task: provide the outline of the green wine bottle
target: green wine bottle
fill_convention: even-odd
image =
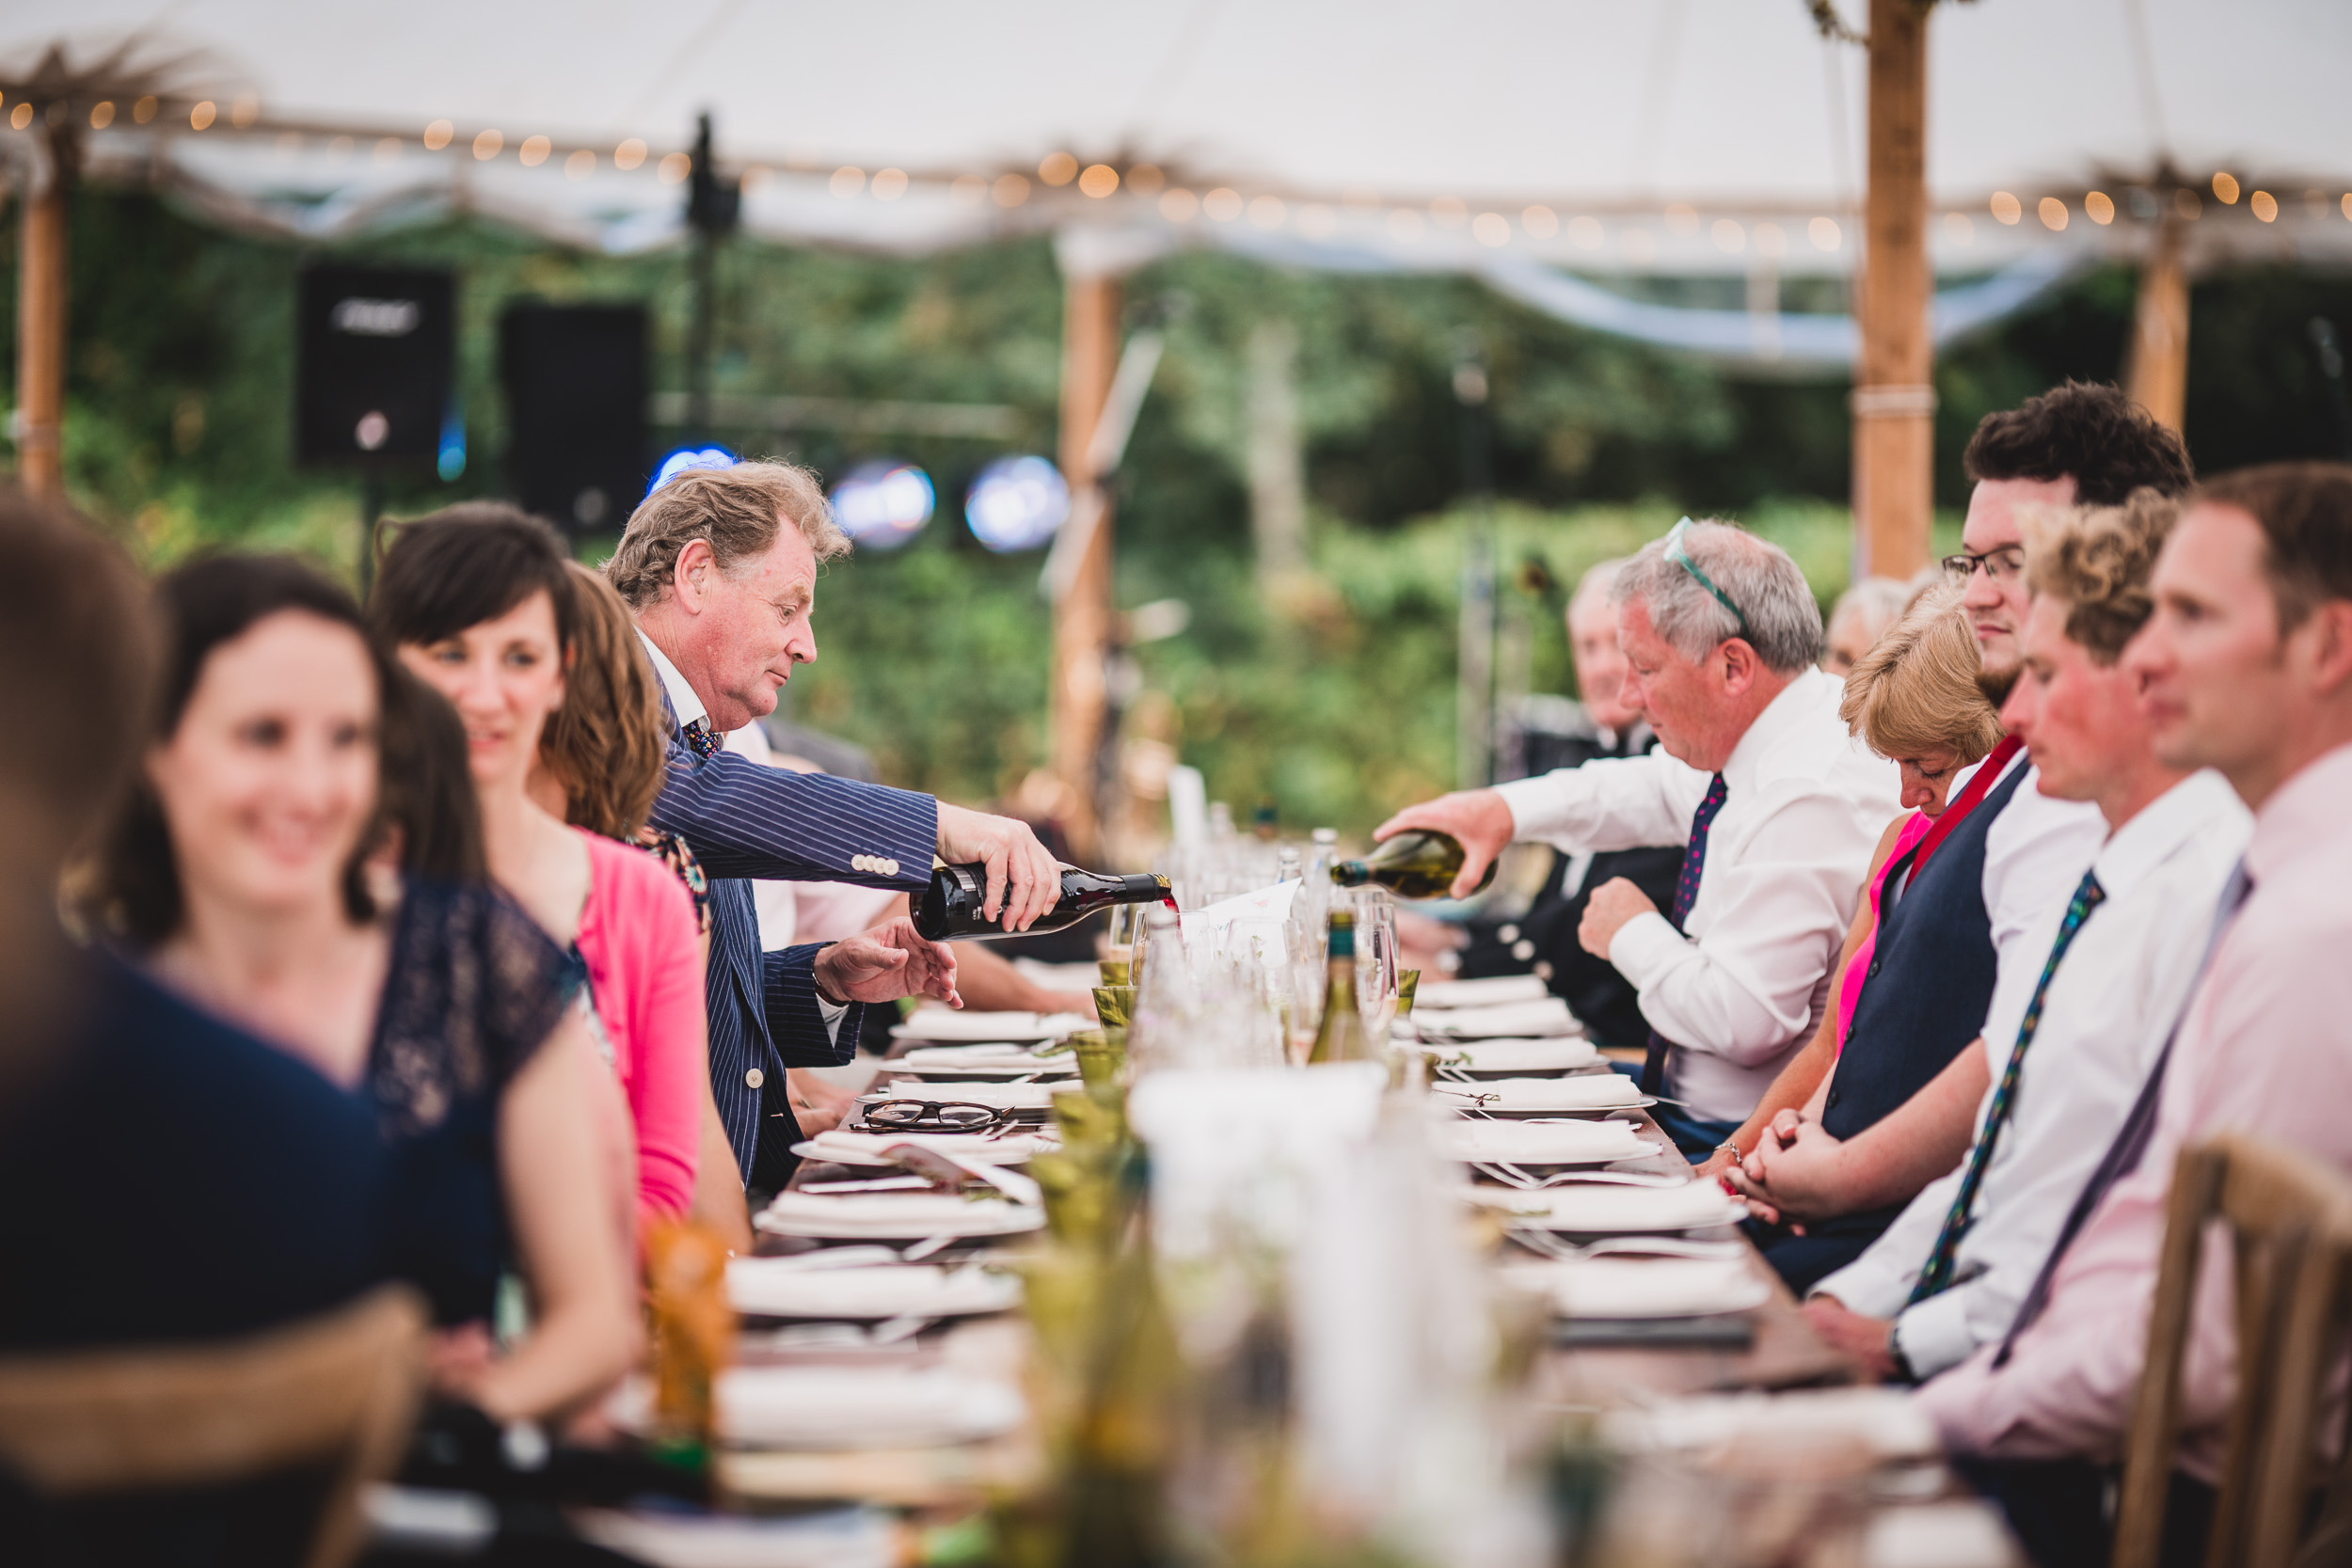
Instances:
[[[1333,911],[1328,918],[1327,979],[1321,1023],[1309,1060],[1311,1064],[1375,1060],[1379,1058],[1366,1031],[1357,1000],[1353,913],[1343,910]]]
[[[1405,898],[1434,898],[1447,895],[1467,857],[1459,841],[1447,833],[1427,830],[1407,830],[1377,845],[1365,858],[1335,862],[1331,873],[1334,881],[1349,888],[1375,881]],[[1489,863],[1476,889],[1482,892],[1494,879],[1499,860]]]

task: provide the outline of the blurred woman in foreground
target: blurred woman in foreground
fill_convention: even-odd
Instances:
[[[600,1395],[630,1363],[639,1341],[627,1260],[612,1225],[609,1174],[587,1133],[598,1087],[581,1023],[568,1009],[562,954],[514,903],[478,882],[394,873],[370,860],[391,831],[413,860],[421,845],[456,857],[480,843],[468,823],[436,819],[470,803],[435,786],[460,768],[463,741],[444,705],[406,677],[367,639],[357,607],[342,590],[290,559],[229,557],[183,567],[157,587],[167,635],[160,699],[139,784],[107,837],[94,891],[96,912],[160,980],[199,1006],[277,1044],[371,1104],[391,1162],[388,1244],[392,1271],[423,1286],[441,1327],[435,1371],[439,1387],[501,1421],[564,1413]],[[488,1327],[508,1255],[517,1258],[537,1321],[510,1354],[494,1354]],[[405,759],[397,796],[386,790],[386,758]]]

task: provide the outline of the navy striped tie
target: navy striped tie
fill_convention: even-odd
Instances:
[[[1677,931],[1682,931],[1695,899],[1704,869],[1709,827],[1725,800],[1727,790],[1723,775],[1717,772],[1695,813],[1668,917]],[[1648,1035],[1646,1053],[1639,1085],[1644,1095],[1657,1095],[1662,1091],[1665,1062],[1674,1044],[1652,1028]]]

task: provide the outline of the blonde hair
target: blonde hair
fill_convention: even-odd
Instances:
[[[660,601],[671,589],[679,554],[696,538],[707,541],[720,570],[732,573],[742,562],[767,553],[787,519],[802,531],[819,563],[848,553],[851,544],[834,522],[819,479],[810,468],[784,463],[748,461],[725,468],[691,469],[679,473],[646,498],[630,516],[605,575],[628,606],[641,610]]]
[[[2054,509],[2025,514],[2020,519],[2027,548],[2026,577],[2029,593],[2068,602],[2064,634],[2102,667],[2111,667],[2153,610],[2149,585],[2154,562],[2180,511],[2180,502],[2144,486],[2117,507]]]
[[[1839,715],[1879,755],[1898,759],[1949,750],[1963,765],[1979,760],[1998,744],[2002,732],[1994,708],[1979,686],[1980,658],[1974,634],[1961,607],[1962,589],[1939,586],[1927,592],[1883,633],[1848,675]]]
[[[541,738],[541,758],[564,787],[567,822],[612,838],[632,839],[646,819],[666,776],[666,731],[658,679],[636,634],[628,610],[612,585],[591,569],[576,562],[566,563],[574,577],[575,618],[573,654],[564,703],[546,726]]]

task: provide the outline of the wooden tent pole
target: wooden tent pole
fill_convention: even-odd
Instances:
[[[1051,770],[1065,786],[1071,815],[1065,823],[1073,854],[1086,861],[1100,854],[1100,762],[1107,719],[1106,660],[1111,651],[1114,611],[1112,520],[1107,502],[1069,584],[1055,607],[1050,741]],[[1116,273],[1065,273],[1065,325],[1059,440],[1059,465],[1075,488],[1089,471],[1089,449],[1120,360],[1122,285]]]
[[[1926,248],[1927,193],[1925,180],[1927,10],[1915,0],[1871,0],[1868,25],[1867,184],[1864,230],[1865,255],[1859,297],[1860,345],[1852,404],[1854,574],[1907,578],[1927,563],[1931,546],[1934,397],[1930,317],[1931,278]]]
[[[2187,280],[2182,254],[2185,226],[2169,202],[2140,273],[2133,337],[2128,355],[2126,384],[2128,394],[2160,422],[2176,433],[2183,430],[2189,326]]]
[[[64,135],[53,130],[34,156],[20,204],[21,256],[18,326],[19,364],[14,439],[18,453],[17,483],[29,493],[56,496],[62,490],[61,433],[66,357],[68,193],[71,177],[71,151]]]

